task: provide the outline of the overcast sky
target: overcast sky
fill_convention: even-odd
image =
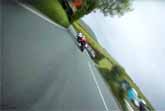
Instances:
[[[92,13],[84,17],[83,20],[88,23],[95,33],[99,41],[110,53],[120,64],[122,64],[133,79],[138,85],[148,98],[153,104],[157,110],[165,110],[165,82],[164,78],[165,72],[165,18],[165,0],[145,0],[145,2],[139,1],[133,4],[134,11],[130,12],[119,18],[117,17],[111,18],[113,17],[105,17],[101,12]]]

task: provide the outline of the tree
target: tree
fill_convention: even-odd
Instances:
[[[87,14],[88,14],[93,11],[96,7],[96,2],[98,1],[92,0],[84,0],[82,7],[78,9],[76,13],[72,18],[73,20],[71,21],[74,21],[82,17]]]
[[[103,12],[104,15],[110,15],[112,16],[117,15],[122,16],[124,13],[133,10],[129,7],[131,7],[131,1],[133,0],[96,0],[97,2],[96,10],[97,9],[98,9],[102,12]]]

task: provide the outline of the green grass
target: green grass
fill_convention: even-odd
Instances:
[[[39,1],[32,0],[34,1],[30,2],[32,6],[33,6],[41,12],[57,23],[65,27],[68,27],[70,25],[67,15],[65,11],[61,5],[58,0],[37,0]]]
[[[124,98],[126,98],[126,92],[124,92],[121,88],[119,83],[121,80],[125,80],[129,82],[129,83],[138,93],[139,97],[145,100],[147,105],[149,108],[149,109],[153,111],[154,109],[153,107],[147,99],[143,94],[141,91],[133,81],[128,75],[127,73],[122,66],[115,61],[107,51],[103,48],[102,47],[98,42],[94,40],[88,32],[86,28],[80,25],[79,21],[77,21],[73,23],[74,28],[79,32],[82,32],[86,37],[88,42],[91,46],[96,52],[96,59],[94,59],[95,62],[98,69],[101,73],[103,77],[106,81],[113,93],[117,99],[120,105],[124,111],[128,111],[127,110],[126,106],[124,102]],[[115,70],[115,68],[116,66],[118,70]],[[137,110],[134,106],[133,108],[136,110]]]
[[[98,65],[97,63],[98,67],[103,68],[109,70],[111,70],[113,66],[109,61],[108,59],[105,58],[101,59],[99,62],[98,60]]]

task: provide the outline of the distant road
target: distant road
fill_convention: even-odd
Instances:
[[[5,0],[3,7],[3,19],[2,56],[2,86],[2,97],[1,108],[3,103],[3,108],[7,110],[4,111],[108,111],[118,111],[119,109],[112,94],[100,75],[90,58],[86,54],[81,52],[75,44],[73,37],[68,31],[57,27],[51,24],[35,14],[15,3],[10,0]]]

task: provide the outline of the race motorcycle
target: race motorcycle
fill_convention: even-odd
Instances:
[[[78,33],[77,36],[77,41],[79,44],[80,49],[83,53],[84,49],[86,49],[88,46],[88,44],[87,44],[85,39],[82,34],[83,33]]]

